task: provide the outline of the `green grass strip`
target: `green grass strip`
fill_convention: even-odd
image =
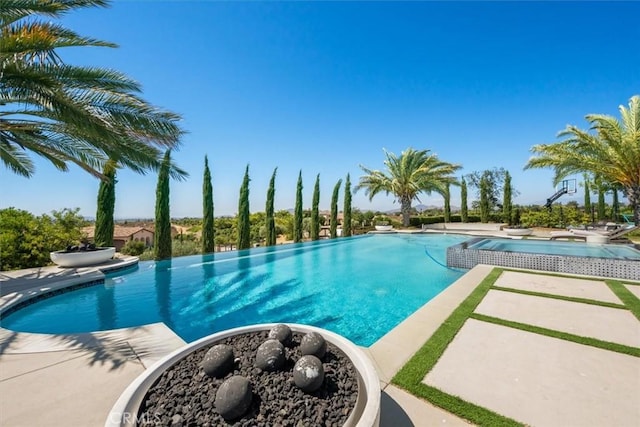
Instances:
[[[422,347],[392,379],[392,383],[407,390],[412,394],[425,399],[433,404],[470,421],[478,425],[505,426],[521,426],[521,423],[469,402],[422,383],[423,378],[432,369],[447,347],[501,274],[503,270],[495,267],[487,276],[461,304],[453,312]]]
[[[499,325],[513,328],[550,337],[569,341],[602,349],[633,356],[640,357],[640,348],[633,347],[589,337],[585,337],[568,333],[517,322],[502,319],[476,313],[472,313],[469,317],[477,320]]]
[[[635,316],[640,320],[640,300],[630,291],[626,287],[623,283],[617,280],[606,280],[605,282],[614,293]]]
[[[493,286],[491,289],[508,292],[533,296],[542,297],[560,300],[587,304],[619,309],[627,309],[626,305],[595,300],[577,297],[564,296],[560,295],[517,289],[498,286]]]

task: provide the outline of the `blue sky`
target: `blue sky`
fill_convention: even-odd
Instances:
[[[302,170],[305,208],[309,208],[316,174],[321,174],[321,209],[328,209],[333,185],[349,173],[354,184],[362,174],[359,165],[383,169],[384,149],[398,154],[408,147],[431,150],[443,160],[463,165],[460,175],[501,166],[510,171],[518,196],[515,203],[541,203],[554,192],[551,170],[523,170],[534,144],[556,142],[556,134],[568,124],[588,126],[583,117],[590,112],[618,115],[618,107],[640,92],[640,57],[638,53],[640,2],[289,2],[117,1],[110,8],[81,10],[66,16],[61,22],[78,33],[118,43],[119,49],[89,48],[60,50],[60,54],[67,63],[110,67],[123,72],[142,83],[146,100],[182,115],[187,134],[173,159],[191,174],[189,180],[171,183],[171,212],[173,217],[202,216],[201,192],[204,155],[208,155],[212,172],[216,215],[233,215],[237,210],[238,192],[246,164],[250,164],[250,211],[264,211],[268,181],[274,168],[278,167],[275,209],[293,208],[298,171]],[[0,207],[14,207],[40,214],[68,207],[80,207],[82,215],[95,216],[98,181],[76,168],[64,174],[36,158],[37,173],[30,179],[15,176],[1,166]],[[139,175],[123,170],[118,174],[116,218],[153,217],[157,174]],[[391,196],[378,195],[371,203],[362,191],[353,197],[354,208],[385,210],[399,208]],[[422,195],[422,204],[442,205],[442,197]],[[452,189],[452,205],[459,205],[459,190]],[[580,193],[572,198],[582,202]]]

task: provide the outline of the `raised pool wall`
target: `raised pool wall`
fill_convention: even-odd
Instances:
[[[515,268],[537,270],[562,273],[575,274],[631,280],[640,280],[640,261],[606,258],[583,257],[566,255],[554,255],[487,250],[468,248],[468,247],[484,238],[477,238],[447,248],[446,255],[447,266],[452,267],[470,269],[479,264],[483,264]]]

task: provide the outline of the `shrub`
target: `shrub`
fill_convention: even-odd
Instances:
[[[444,223],[444,215],[434,215],[430,216],[412,217],[410,219],[410,226],[417,227],[421,227],[422,224],[429,224]],[[461,222],[461,214],[452,214],[450,217],[450,222]],[[467,222],[480,222],[480,217],[477,215],[468,215]]]
[[[64,209],[60,211],[53,211],[52,216],[44,215],[37,217],[27,211],[11,208],[0,209],[0,271],[38,267],[50,264],[50,252],[64,249],[68,246],[78,244],[82,236],[81,227],[86,224],[84,220],[78,213],[80,209]]]
[[[132,241],[127,242],[120,251],[122,254],[134,256],[139,256],[145,251],[146,247],[145,243],[141,241]]]
[[[191,240],[182,240],[174,239],[172,246],[172,257],[186,256],[191,255],[200,254],[202,249],[201,245],[197,241]]]

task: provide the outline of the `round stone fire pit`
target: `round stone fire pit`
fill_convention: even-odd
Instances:
[[[104,427],[161,425],[203,425],[266,426],[278,424],[287,425],[324,425],[326,421],[332,425],[377,427],[379,423],[380,399],[379,379],[371,362],[359,348],[344,337],[323,329],[299,324],[287,324],[285,329],[290,329],[289,337],[275,332],[284,325],[261,324],[227,330],[202,338],[171,353],[146,370],[124,391],[108,415]],[[325,378],[306,378],[311,373]],[[319,345],[318,340],[326,341],[326,345]],[[233,349],[232,363],[228,353]],[[228,408],[229,402],[238,406]],[[282,355],[283,360],[274,361]]]

